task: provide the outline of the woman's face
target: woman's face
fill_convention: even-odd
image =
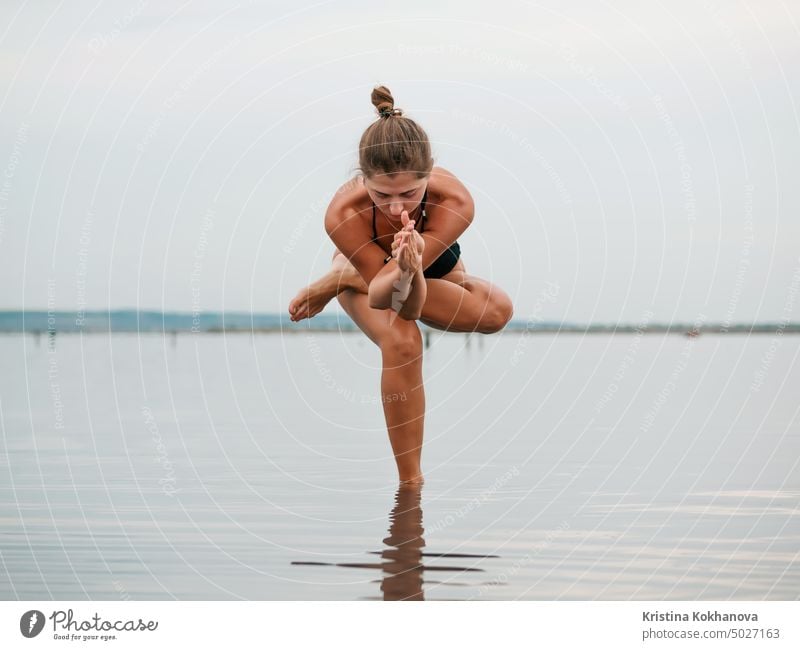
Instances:
[[[415,174],[408,172],[377,175],[364,180],[365,186],[372,200],[381,212],[391,218],[399,220],[401,215],[404,210],[411,214],[420,204],[428,182],[428,177],[418,178]]]

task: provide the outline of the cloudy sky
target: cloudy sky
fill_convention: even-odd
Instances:
[[[368,97],[373,85],[386,84],[399,106],[424,126],[432,140],[436,162],[461,178],[476,200],[476,220],[460,240],[467,271],[500,285],[515,299],[515,317],[593,322],[798,320],[800,309],[800,7],[783,1],[568,2],[552,0],[493,3],[494,15],[483,2],[241,2],[5,2],[0,16],[0,309],[98,309],[115,308],[283,311],[296,290],[327,270],[332,250],[321,221],[332,192],[353,173],[358,138],[375,116]]]

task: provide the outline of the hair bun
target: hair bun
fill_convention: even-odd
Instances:
[[[389,89],[384,86],[377,86],[372,91],[371,100],[381,118],[387,118],[394,115],[399,116],[403,114],[403,110],[394,108],[394,99]]]

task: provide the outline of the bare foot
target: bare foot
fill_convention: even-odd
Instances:
[[[348,288],[352,288],[365,293],[369,290],[357,270],[348,263],[338,265],[321,278],[299,292],[290,303],[288,309],[292,322],[298,322],[305,318],[311,318],[322,311],[328,303],[341,291]]]
[[[325,277],[300,290],[290,303],[288,309],[290,315],[290,319],[294,322],[298,322],[306,318],[312,318],[323,310],[330,300],[334,298],[336,294],[336,290],[329,285]]]

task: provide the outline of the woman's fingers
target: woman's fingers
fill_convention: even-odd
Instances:
[[[399,231],[395,236],[392,246],[393,251],[399,251],[399,249],[405,241],[406,239],[405,231]]]
[[[407,270],[416,269],[419,265],[420,258],[419,245],[419,233],[408,231],[403,231],[401,236],[397,239],[399,243],[396,249],[396,258],[398,265],[403,269]]]
[[[416,252],[418,248],[418,244],[417,240],[418,234],[414,231],[406,233],[405,241],[410,251]]]
[[[395,233],[391,247],[391,255],[400,263],[402,258],[402,265],[408,268],[415,265],[417,256],[421,255],[424,248],[424,240],[419,233],[414,228],[414,221],[405,219],[403,228]],[[404,214],[407,218],[407,212],[404,211]]]

